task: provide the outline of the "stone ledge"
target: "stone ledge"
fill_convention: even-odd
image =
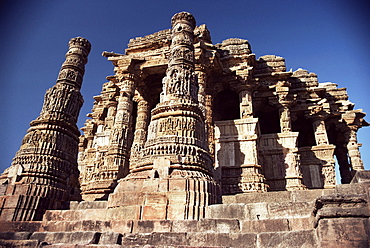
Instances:
[[[121,244],[122,242],[122,237],[123,235],[119,233],[113,232],[105,232],[101,234],[100,238],[98,243],[101,244],[108,245],[117,244]]]
[[[153,233],[151,234],[135,234],[125,235],[122,240],[122,245],[125,247],[133,247],[138,246],[145,247],[145,245],[156,247],[156,246],[163,247],[231,247],[244,247],[242,248],[251,247],[256,247],[256,242],[257,238],[256,234],[240,234],[218,233]]]
[[[6,240],[0,239],[0,247],[12,248],[21,247],[39,247],[39,243],[41,243],[37,240]]]
[[[264,203],[273,203],[280,202],[278,203],[287,202],[308,202],[316,200],[317,197],[334,193],[336,189],[311,189],[307,190],[285,191],[270,192],[256,193],[243,193],[232,195],[226,195],[222,196],[223,204],[238,204],[245,203],[243,204],[259,203],[263,202]]]
[[[272,220],[265,220],[245,221],[241,221],[241,232],[244,233],[255,233],[268,232],[289,231],[289,223],[287,219],[274,219]]]
[[[275,232],[258,234],[258,246],[256,246],[260,248],[283,247],[296,247],[317,248],[317,238],[315,230],[302,230],[304,231],[286,232]]]
[[[317,232],[320,239],[321,247],[368,247],[370,239],[370,227],[369,218],[331,218],[327,219],[321,219],[318,224]],[[331,244],[336,244],[339,246],[334,246]]]
[[[112,208],[106,209],[102,208],[94,209],[85,209],[63,210],[47,210],[44,215],[43,221],[58,221],[79,220],[98,220],[102,221],[113,220],[119,220],[124,219],[126,220],[139,219],[140,213],[140,206],[124,206],[122,207]]]
[[[188,245],[197,247],[200,246],[202,247],[221,246],[240,248],[248,248],[248,247],[252,248],[257,247],[257,235],[252,233],[236,234],[220,233],[222,234],[214,233],[188,233],[187,235],[188,241]]]
[[[324,196],[318,198],[315,203],[314,216],[315,214],[315,227],[320,219],[327,218],[353,217],[359,217],[366,218],[370,217],[370,209],[368,203],[367,194],[334,194],[330,195]]]
[[[78,202],[72,201],[69,206],[70,208],[70,210],[76,210],[93,209],[106,209],[107,207],[107,201],[84,201]]]
[[[370,183],[353,183],[349,184],[341,184],[336,186],[335,191],[336,194],[366,194],[370,186]]]
[[[172,226],[172,221],[168,220],[141,220],[137,221],[134,221],[133,224],[132,233],[143,233],[162,232],[171,232]]]
[[[351,184],[358,183],[369,183],[370,185],[370,171],[356,171],[356,172],[352,180],[351,179]]]
[[[36,232],[31,235],[30,239],[37,240],[41,242],[51,243],[56,243],[77,244],[98,244],[98,243],[101,233],[95,232],[87,231],[85,232]]]
[[[208,233],[240,233],[240,224],[238,220],[234,219],[201,219],[197,224],[197,232]]]
[[[240,220],[246,219],[246,211],[245,204],[243,203],[233,203],[229,204],[221,204],[211,205],[207,207],[206,216],[206,218],[216,218],[235,219],[242,219]]]
[[[42,222],[40,221],[24,221],[26,222],[19,221],[9,222],[5,221],[0,221],[0,232],[35,232],[39,230],[42,225]]]
[[[50,248],[122,248],[122,246],[120,245],[115,245],[109,244],[111,245],[103,245],[95,244],[89,245],[71,244],[53,244],[49,245],[44,245],[41,247]],[[133,247],[138,248],[137,246],[133,246]],[[126,248],[128,246],[124,247]]]
[[[30,237],[32,233],[30,232],[0,232],[0,239],[7,240],[28,240]]]

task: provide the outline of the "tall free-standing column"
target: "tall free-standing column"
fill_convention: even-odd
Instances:
[[[22,142],[20,149],[17,153],[9,170],[9,185],[6,192],[5,201],[1,214],[1,220],[40,220],[46,209],[60,208],[62,203],[69,200],[79,200],[78,178],[79,174],[77,166],[78,138],[80,134],[76,125],[77,120],[83,101],[80,91],[85,66],[91,46],[86,39],[79,37],[69,40],[69,49],[66,55],[66,59],[61,68],[56,84],[46,92],[43,106],[39,117],[30,123],[30,127]]]

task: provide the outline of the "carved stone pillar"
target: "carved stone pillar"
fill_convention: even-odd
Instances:
[[[360,171],[364,170],[364,166],[363,163],[359,149],[359,145],[357,141],[357,127],[353,126],[350,126],[350,130],[348,134],[347,134],[349,138],[348,140],[347,149],[348,149],[348,153],[352,167],[352,170],[356,171]]]
[[[276,93],[279,109],[281,134],[278,135],[281,144],[283,153],[281,158],[283,161],[285,173],[285,178],[286,184],[285,186],[287,190],[299,190],[306,189],[302,182],[302,176],[300,163],[300,159],[296,145],[298,136],[296,132],[292,132],[291,121],[290,108],[294,100],[291,94],[289,94],[290,84],[286,81],[282,81],[277,84],[275,93]]]
[[[284,105],[283,107],[279,109],[280,118],[280,122],[281,132],[285,133],[290,132],[292,131],[291,126],[291,120],[290,111],[287,105]]]
[[[210,155],[211,155],[213,159],[215,155],[215,140],[213,119],[212,102],[212,95],[206,95],[206,102],[205,106],[206,111],[205,122],[208,140],[208,147]]]
[[[258,118],[247,118],[243,119],[220,121],[215,121],[215,165],[221,172],[221,176],[222,194],[234,194],[246,192],[266,192],[268,188],[265,182],[265,179],[261,172],[261,165],[258,164],[257,146],[258,134],[257,128]]]
[[[30,123],[30,127],[22,142],[20,149],[14,158],[8,174],[9,183],[0,213],[0,220],[19,221],[41,220],[43,213],[48,209],[60,209],[63,202],[71,200],[80,200],[78,179],[79,175],[77,164],[78,143],[80,134],[76,125],[77,120],[83,101],[80,91],[85,66],[91,47],[90,43],[84,38],[78,37],[69,40],[69,49],[66,55],[66,59],[61,68],[56,84],[46,92],[43,106],[39,117]]]
[[[298,136],[298,132],[287,132],[285,133],[281,133],[265,134],[261,135],[259,145],[259,152],[261,160],[261,164],[263,165],[263,173],[266,179],[266,182],[269,186],[270,190],[274,191],[277,190],[301,190],[306,188],[302,183],[302,177],[300,165],[300,158],[296,144]]]
[[[120,89],[120,94],[118,100],[117,112],[114,123],[112,138],[111,143],[117,145],[117,149],[122,151],[127,149],[131,137],[130,131],[132,131],[132,127],[130,125],[132,122],[133,96],[135,83],[133,75],[127,74],[122,77],[118,85]],[[126,156],[127,151],[125,151],[120,154]]]
[[[93,132],[93,140],[85,144],[80,144],[81,148],[80,154],[83,157],[78,161],[81,168],[81,186],[83,199],[88,201],[95,200],[102,200],[107,199],[109,194],[112,193],[117,184],[117,180],[128,174],[129,154],[129,150],[133,138],[132,133],[133,124],[132,115],[133,103],[132,99],[134,94],[135,84],[136,79],[134,75],[119,67],[115,69],[117,75],[107,77],[111,81],[103,85],[102,94],[93,98],[97,101],[94,104],[93,113],[88,115],[94,119],[87,121],[83,129],[87,140]]]
[[[302,170],[304,179],[303,180],[305,184],[308,188],[334,188],[336,184],[335,175],[335,161],[333,157],[334,156],[335,146],[329,143],[328,137],[325,124],[325,120],[330,112],[330,107],[326,102],[322,102],[319,104],[309,107],[309,111],[305,115],[308,121],[312,123],[316,144],[316,146],[306,147],[302,147],[299,149],[302,159]]]
[[[342,183],[350,183],[355,172],[355,171],[360,170],[358,171],[364,170],[364,167],[359,149],[360,145],[357,141],[357,132],[360,127],[370,125],[363,119],[366,113],[360,112],[363,110],[349,110],[342,114],[342,121],[338,126],[338,130],[343,134],[344,132],[344,138],[341,143],[337,147],[335,153],[339,164],[339,168],[341,176]]]
[[[316,115],[313,122],[313,126],[315,134],[315,138],[317,146],[316,151],[319,147],[326,148],[320,152],[316,152],[316,157],[323,161],[322,169],[323,183],[323,188],[334,188],[336,184],[335,173],[335,161],[333,157],[334,153],[335,147],[334,145],[330,145],[329,142],[326,130],[325,123],[324,118],[325,120],[326,115]]]
[[[130,170],[134,169],[134,165],[137,161],[140,155],[141,150],[143,149],[146,141],[148,124],[149,120],[150,113],[149,104],[147,101],[140,97],[138,100],[137,114],[135,130],[134,134],[134,138],[131,150],[130,163]]]
[[[288,84],[285,82],[286,83],[282,83],[282,85],[276,87],[276,93],[278,100],[278,101],[281,106],[279,109],[280,118],[280,122],[281,132],[286,133],[286,132],[290,132],[292,131],[291,126],[291,121],[290,110],[289,108],[292,103],[292,99],[288,98],[289,90]]]
[[[348,153],[350,159],[352,170],[356,171],[359,170],[364,170],[364,166],[361,157],[359,149],[359,145],[357,141],[357,133],[358,129],[364,125],[365,122],[368,125],[365,121],[364,123],[363,116],[364,118],[365,114],[358,110],[352,110],[342,114],[342,118],[346,123],[350,131],[346,133],[347,138],[348,136],[348,141],[347,145]]]
[[[329,144],[328,138],[325,125],[324,117],[318,116],[320,117],[315,118],[313,122],[313,127],[315,136],[316,144],[319,145],[325,145]]]
[[[135,87],[135,76],[132,74],[125,74],[119,78],[118,86],[120,89],[118,100],[117,110],[114,123],[113,129],[111,133],[111,139],[110,137],[111,146],[108,152],[108,156],[112,158],[110,163],[111,165],[113,161],[113,167],[118,168],[118,178],[113,178],[116,180],[128,174],[129,158],[129,150],[133,137],[132,130],[134,127],[132,126],[133,120],[132,114],[133,106],[133,98]]]
[[[151,119],[148,129],[148,136],[144,147],[141,151],[136,163],[133,163],[129,175],[121,180],[114,193],[109,196],[108,206],[112,208],[123,207],[133,209],[140,219],[198,219],[205,216],[205,207],[218,201],[218,184],[212,179],[213,169],[213,162],[208,150],[205,133],[205,117],[198,103],[198,91],[199,87],[194,66],[193,30],[195,26],[195,20],[193,16],[185,11],[175,15],[172,19],[172,41],[166,76],[162,79],[163,86],[160,101],[151,113]]]
[[[247,90],[243,90],[239,92],[240,106],[240,115],[241,119],[243,119],[253,117],[253,112],[252,99],[251,92]]]
[[[206,96],[205,90],[207,82],[207,76],[205,71],[200,68],[196,68],[195,73],[197,75],[198,85],[199,86],[198,93],[198,100],[199,106],[203,113],[205,114]]]

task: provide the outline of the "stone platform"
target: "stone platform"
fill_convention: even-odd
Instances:
[[[84,202],[71,202],[69,210],[54,210],[46,212],[42,221],[16,222],[4,222],[0,224],[0,247],[185,247],[320,247],[369,247],[370,233],[369,182],[358,180],[362,182],[343,185],[337,185],[335,189],[326,189],[257,193],[223,196],[223,204],[212,205],[207,207],[205,218],[198,220],[133,220],[129,209],[122,208],[108,209],[106,201]]]

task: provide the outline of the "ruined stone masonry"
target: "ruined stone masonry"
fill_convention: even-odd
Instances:
[[[83,101],[79,91],[90,46],[87,40],[79,37],[72,39],[55,86],[47,91],[40,116],[33,121],[12,164],[0,177],[0,245],[7,247],[25,246],[76,247],[87,247],[91,244],[98,247],[221,247],[368,247],[370,243],[370,212],[369,201],[370,173],[364,169],[357,140],[357,132],[361,127],[370,125],[364,120],[365,113],[355,109],[344,88],[339,88],[333,83],[318,83],[317,75],[302,69],[286,71],[284,58],[272,54],[256,58],[247,40],[233,38],[214,45],[206,25],[197,26],[195,19],[190,13],[182,12],[173,15],[170,29],[130,40],[125,53],[103,52],[103,56],[113,63],[114,75],[108,76],[100,95],[96,96],[93,108],[80,134],[75,124]],[[342,185],[336,185],[335,166],[339,167]]]

